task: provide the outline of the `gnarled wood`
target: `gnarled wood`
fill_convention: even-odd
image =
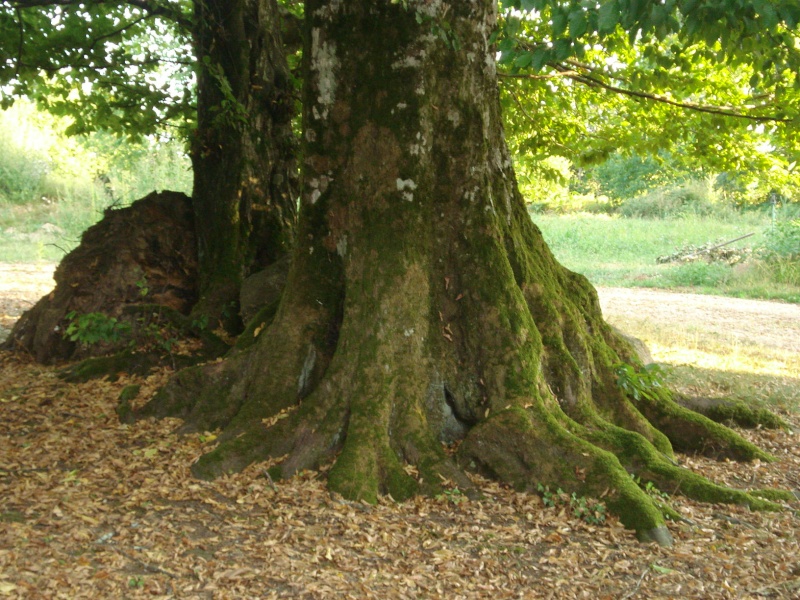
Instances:
[[[467,471],[478,471],[524,490],[536,490],[539,483],[581,494],[603,495],[607,505],[644,539],[669,544],[663,512],[631,478],[631,474],[703,499],[774,509],[775,505],[747,493],[718,486],[674,464],[672,448],[709,448],[745,459],[770,457],[732,432],[676,404],[667,390],[658,387],[637,400],[618,387],[614,368],[620,361],[639,365],[632,347],[604,322],[595,291],[585,278],[558,265],[526,211],[503,137],[490,36],[495,27],[495,3],[489,0],[405,3],[309,0],[306,4],[304,176],[299,235],[283,298],[270,325],[254,337],[256,343],[221,362],[180,375],[138,414],[183,416],[186,430],[222,427],[219,446],[191,467],[195,476],[214,477],[269,457],[278,462],[270,474],[282,477],[329,463],[329,488],[347,497],[373,501],[384,492],[399,500],[418,492],[437,493],[445,482],[471,492]]]

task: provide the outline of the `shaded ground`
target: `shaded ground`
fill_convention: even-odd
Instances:
[[[669,525],[677,543],[670,549],[641,545],[613,519],[594,525],[577,518],[568,498],[553,497],[546,507],[539,496],[522,494],[479,480],[485,500],[469,502],[455,490],[437,499],[419,499],[399,505],[386,501],[373,507],[334,499],[311,473],[274,485],[262,464],[212,483],[192,480],[187,467],[213,444],[213,434],[174,436],[176,420],[120,425],[113,410],[122,387],[133,382],[142,384],[141,402],[170,375],[164,371],[149,377],[66,385],[48,368],[0,352],[0,597],[18,598],[593,598],[800,598],[800,520],[789,510],[779,513],[752,513],[736,507],[700,505],[676,496],[669,501],[690,521]],[[743,434],[781,459],[773,464],[740,464],[680,456],[683,464],[728,485],[800,489],[800,452],[795,434],[757,430]],[[47,291],[46,277],[23,267],[0,267],[0,309],[9,325],[15,311]],[[630,309],[656,319],[655,306],[678,311],[686,307],[665,302],[671,296],[660,292],[659,302]],[[790,318],[768,337],[789,338],[775,343],[790,344],[800,339]],[[605,310],[612,322],[619,305],[604,291]],[[713,321],[722,309],[716,304],[697,323]],[[638,298],[642,290],[625,290]]]

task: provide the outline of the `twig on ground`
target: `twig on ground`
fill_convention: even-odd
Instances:
[[[621,600],[626,600],[634,596],[639,590],[643,581],[650,569],[649,565],[642,573],[639,579],[633,589],[624,596],[623,596]]]

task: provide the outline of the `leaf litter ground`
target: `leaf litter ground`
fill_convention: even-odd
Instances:
[[[640,544],[613,517],[596,526],[574,518],[565,500],[546,507],[538,495],[518,493],[484,480],[477,480],[485,498],[469,501],[454,490],[440,497],[397,504],[386,498],[375,506],[346,502],[329,494],[317,474],[305,473],[287,482],[271,482],[263,465],[253,465],[242,473],[207,483],[192,478],[187,467],[214,444],[211,434],[179,436],[172,432],[180,422],[172,420],[119,424],[114,411],[120,391],[128,384],[141,383],[143,401],[170,376],[167,370],[143,377],[69,385],[58,379],[54,370],[8,354],[0,354],[0,596],[12,598],[587,598],[800,598],[799,503],[780,513],[753,513],[741,507],[702,505],[675,495],[669,501],[688,521],[670,524],[676,543],[669,549]],[[683,465],[732,486],[800,489],[800,451],[792,432],[756,430],[742,433],[780,459],[774,464],[741,464],[681,456]]]

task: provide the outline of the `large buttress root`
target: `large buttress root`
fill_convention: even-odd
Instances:
[[[521,489],[534,490],[540,484],[604,498],[610,509],[643,538],[669,544],[663,513],[633,481],[631,474],[704,501],[742,503],[758,509],[776,507],[743,491],[729,490],[675,465],[672,449],[711,450],[718,456],[768,458],[731,431],[676,405],[667,394],[646,402],[629,399],[616,384],[615,364],[636,362],[632,348],[603,321],[595,291],[585,279],[559,266],[525,211],[503,139],[495,84],[490,37],[495,18],[492,2],[329,3],[309,0],[306,4],[311,75],[306,78],[304,176],[299,235],[284,294],[274,320],[247,349],[236,349],[227,361],[183,376],[152,402],[151,413],[183,415],[190,427],[223,427],[219,446],[192,466],[196,475],[210,478],[269,457],[272,476],[289,476],[303,468],[327,471],[330,490],[349,498],[373,501],[382,493],[399,500],[415,493],[436,493],[446,485],[472,492],[466,472],[476,470]],[[429,21],[419,22],[404,5],[432,10],[445,3],[454,33],[473,58],[452,61],[451,48],[430,34]],[[335,96],[316,59],[337,78]]]

